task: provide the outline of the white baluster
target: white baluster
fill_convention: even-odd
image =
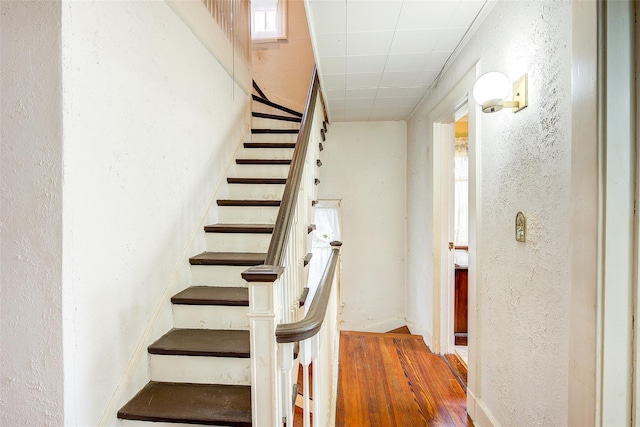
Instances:
[[[285,420],[286,426],[293,426],[293,417],[292,392],[293,378],[292,374],[294,365],[294,343],[284,343],[280,344],[281,380],[281,397],[282,413]]]
[[[320,387],[326,374],[323,364],[324,360],[320,360],[319,348],[320,338],[322,332],[322,328],[319,333],[310,338],[311,344],[311,357],[314,374],[313,389],[313,411],[315,423],[317,425],[325,425],[325,421],[323,415],[326,402],[325,401],[324,390]]]
[[[304,427],[310,427],[311,425],[310,421],[311,407],[309,384],[309,366],[311,362],[312,352],[312,344],[311,339],[305,339],[300,344],[300,364],[302,365],[303,373],[303,423]]]

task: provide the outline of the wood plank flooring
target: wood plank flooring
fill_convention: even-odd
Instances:
[[[381,426],[472,426],[471,422],[466,413],[466,394],[458,380],[453,374],[444,359],[430,351],[420,336],[403,334],[376,334],[342,331],[341,336],[339,377],[336,426],[354,427]]]

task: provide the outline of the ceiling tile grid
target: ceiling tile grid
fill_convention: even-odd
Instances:
[[[308,19],[319,73],[331,121],[385,120],[405,120],[427,92],[488,0],[306,0]]]

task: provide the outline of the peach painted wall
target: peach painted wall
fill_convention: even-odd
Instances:
[[[303,0],[288,0],[288,26],[287,39],[275,42],[257,43],[253,44],[252,73],[253,78],[270,100],[302,112],[304,108],[309,83],[314,63],[313,54]]]

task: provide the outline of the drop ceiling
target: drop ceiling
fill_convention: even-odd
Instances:
[[[407,119],[417,105],[433,84],[443,68],[480,19],[476,19],[488,2],[484,0],[453,0],[443,1],[421,0],[306,0],[309,26],[319,74],[331,121],[374,121]]]

